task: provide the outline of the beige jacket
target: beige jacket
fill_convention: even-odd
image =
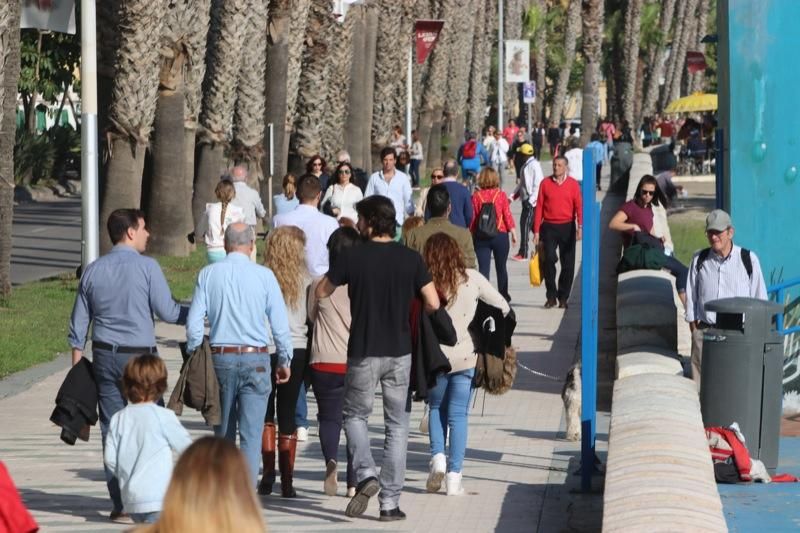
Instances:
[[[309,319],[314,325],[311,348],[310,364],[321,363],[347,364],[347,347],[349,338],[351,321],[350,306],[347,285],[337,287],[330,297],[321,300],[316,298],[315,291],[322,278],[318,278],[312,282],[309,292],[307,309]]]

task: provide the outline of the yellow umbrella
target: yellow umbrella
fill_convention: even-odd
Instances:
[[[668,105],[665,111],[667,113],[700,112],[701,111],[712,111],[717,110],[718,104],[718,99],[717,94],[713,94],[697,92],[691,95],[675,100]]]

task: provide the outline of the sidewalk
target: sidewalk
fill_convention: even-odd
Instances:
[[[486,396],[480,391],[470,413],[470,430],[464,470],[465,497],[450,497],[425,493],[429,456],[428,438],[418,431],[423,406],[416,402],[412,408],[407,473],[400,507],[409,515],[407,521],[385,524],[377,521],[378,506],[376,497],[360,520],[345,517],[346,497],[326,497],[322,491],[324,467],[317,437],[313,394],[308,394],[312,431],[308,442],[299,444],[295,478],[298,498],[293,500],[272,496],[261,499],[270,531],[528,531],[597,530],[600,524],[581,520],[575,498],[598,498],[571,494],[569,488],[579,484],[579,477],[571,475],[576,469],[581,444],[563,441],[563,407],[560,395],[563,377],[576,358],[580,327],[580,245],[576,265],[576,283],[568,310],[544,310],[544,287],[530,288],[526,264],[509,261],[510,289],[519,324],[514,339],[521,364],[559,379],[555,382],[520,369],[513,389],[502,397]],[[69,447],[59,441],[59,430],[48,421],[56,392],[66,372],[65,368],[19,394],[0,400],[0,458],[5,461],[26,503],[44,531],[120,531],[130,527],[113,525],[106,519],[110,508],[103,475],[99,428],[93,428],[91,442]],[[156,330],[161,355],[165,358],[170,374],[170,391],[179,370],[180,360],[177,343],[185,338],[184,328],[158,323]],[[381,401],[378,393],[370,426],[374,457],[380,462],[383,437]],[[181,420],[194,438],[211,433],[198,414],[187,410]],[[598,418],[598,452],[605,449],[608,422],[602,414]],[[343,475],[340,471],[340,494],[344,493]],[[339,455],[344,458],[344,437]]]

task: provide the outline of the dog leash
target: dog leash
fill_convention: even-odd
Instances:
[[[535,375],[558,382],[563,382],[563,379],[558,377],[553,376],[530,368],[521,363],[517,359],[517,365],[523,369]]]

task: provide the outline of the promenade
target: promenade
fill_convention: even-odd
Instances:
[[[423,404],[413,403],[405,487],[399,504],[409,517],[405,522],[378,523],[378,504],[375,498],[362,519],[346,518],[343,476],[340,472],[340,497],[326,497],[322,491],[324,466],[317,437],[316,420],[311,420],[311,434],[307,443],[300,443],[295,473],[296,499],[284,499],[276,495],[261,498],[270,531],[506,531],[510,532],[589,531],[600,529],[600,495],[583,496],[571,493],[580,478],[571,474],[579,467],[580,443],[564,441],[563,405],[560,396],[563,378],[579,353],[580,307],[580,249],[578,245],[575,286],[568,310],[544,310],[544,287],[533,288],[528,284],[527,263],[509,261],[510,289],[519,324],[514,339],[520,363],[557,379],[544,378],[520,368],[513,390],[498,398],[478,392],[470,413],[469,439],[463,471],[466,496],[456,497],[425,493],[429,456],[428,438],[418,431]],[[93,427],[91,441],[70,447],[59,441],[59,430],[48,421],[57,390],[66,373],[65,367],[25,390],[0,400],[0,458],[7,464],[25,502],[44,531],[122,531],[129,527],[112,524],[107,519],[110,508],[103,475],[99,427]],[[185,340],[184,328],[158,323],[156,330],[160,352],[166,361],[170,375],[170,392],[180,367],[179,341]],[[383,442],[382,409],[379,392],[370,422],[371,440],[376,461],[380,462]],[[211,434],[199,414],[187,409],[181,419],[194,438]],[[599,412],[597,448],[601,456],[607,440],[607,415]],[[313,395],[309,393],[310,419],[317,413]],[[344,437],[339,454],[344,458]],[[515,217],[520,205],[515,203]]]

